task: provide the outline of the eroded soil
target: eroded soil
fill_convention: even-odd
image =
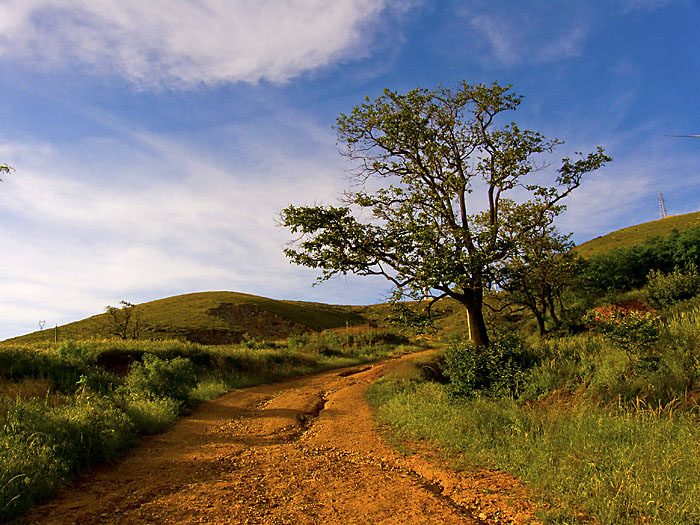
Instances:
[[[448,469],[439,455],[423,444],[405,444],[413,451],[400,453],[385,443],[362,394],[367,385],[412,357],[406,356],[376,364],[326,372],[274,384],[235,391],[199,407],[192,415],[179,421],[170,432],[148,438],[119,462],[88,471],[68,487],[60,491],[50,503],[36,508],[21,521],[25,523],[236,523],[305,524],[320,523],[523,523],[532,521],[532,508],[520,483],[505,474],[492,472],[458,472]]]

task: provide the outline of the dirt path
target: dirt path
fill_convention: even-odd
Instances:
[[[201,406],[190,416],[179,421],[170,432],[148,438],[118,463],[92,470],[61,491],[50,503],[36,508],[21,521],[25,523],[236,523],[304,524],[311,523],[524,523],[531,518],[524,491],[515,480],[498,473],[455,473],[441,465],[440,459],[426,450],[402,455],[384,443],[362,394],[367,385],[412,357],[408,356],[378,364],[325,372],[280,383],[235,391]]]

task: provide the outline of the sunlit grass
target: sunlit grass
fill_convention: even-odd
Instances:
[[[55,344],[0,343],[0,513],[0,521],[18,517],[37,501],[45,499],[60,485],[86,465],[116,458],[141,435],[165,431],[181,415],[200,403],[211,400],[233,389],[271,382],[313,372],[376,360],[391,353],[415,350],[404,337],[383,329],[367,329],[363,331],[327,332],[273,342],[251,339],[240,345],[207,346],[179,341],[143,341],[93,340]]]
[[[700,211],[687,214],[679,215],[628,227],[588,241],[577,246],[574,250],[583,257],[590,257],[611,251],[615,249],[627,248],[641,244],[649,237],[667,237],[674,228],[681,232],[700,225]]]
[[[542,408],[521,405],[513,400],[501,399],[449,400],[444,386],[433,383],[386,379],[370,387],[369,398],[376,407],[380,421],[391,424],[410,437],[434,441],[455,454],[464,465],[507,470],[522,479],[548,510],[541,515],[548,521],[567,523],[595,519],[602,523],[698,523],[700,519],[700,429],[695,418],[688,414],[674,414],[667,410],[651,410],[647,407],[603,408],[583,403],[565,407],[555,404]]]
[[[700,300],[693,299],[661,313],[658,341],[643,347],[601,335],[587,334],[530,342],[538,362],[530,369],[517,399],[477,391],[470,399],[450,397],[450,386],[429,380],[442,377],[432,371],[439,359],[408,368],[371,386],[367,392],[380,420],[405,435],[434,442],[451,451],[463,465],[505,470],[522,479],[541,504],[543,520],[560,523],[595,522],[614,524],[653,523],[700,523],[700,343]]]

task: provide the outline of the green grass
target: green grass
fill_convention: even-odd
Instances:
[[[376,360],[393,352],[413,349],[402,335],[379,329],[363,330],[351,329],[292,337],[288,341],[268,342],[251,339],[240,345],[206,346],[179,341],[89,341],[55,344],[0,343],[0,521],[16,518],[37,502],[44,500],[59,486],[86,466],[114,459],[135,443],[139,435],[161,432],[197,404],[214,398],[231,389],[265,383],[317,371]]]
[[[499,399],[452,400],[442,384],[386,379],[369,388],[369,399],[377,408],[378,420],[395,426],[400,433],[415,438],[433,441],[455,454],[463,465],[505,470],[522,479],[546,510],[540,515],[545,521],[561,523],[585,522],[592,519],[601,523],[617,524],[641,522],[691,524],[700,521],[700,432],[696,419],[687,414],[673,415],[666,411],[654,411],[644,407],[617,409],[578,404],[563,411],[561,406],[542,408],[524,406],[512,400]]]
[[[660,313],[642,345],[633,337],[589,333],[529,342],[535,361],[518,386],[516,398],[479,388],[468,391],[469,397],[458,397],[453,384],[445,384],[446,374],[438,373],[442,367],[452,379],[449,356],[451,349],[411,366],[369,387],[368,396],[380,420],[393,426],[400,435],[429,440],[452,452],[463,465],[505,470],[524,480],[543,508],[542,519],[558,523],[596,522],[613,524],[654,523],[700,523],[700,323],[700,297],[676,304]]]
[[[575,251],[580,255],[587,258],[606,253],[619,248],[627,248],[641,244],[649,237],[667,237],[674,228],[681,232],[700,225],[700,211],[687,214],[672,216],[649,222],[624,228],[593,239],[576,246]]]

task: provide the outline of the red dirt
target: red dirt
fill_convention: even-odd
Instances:
[[[524,523],[533,521],[532,508],[520,483],[506,474],[495,472],[457,472],[450,469],[435,448],[419,443],[403,444],[414,451],[403,455],[385,443],[362,395],[367,385],[413,356],[407,356],[382,363],[326,372],[274,384],[235,391],[199,407],[192,415],[179,421],[168,433],[147,438],[119,462],[90,470],[57,494],[50,503],[34,508],[21,523],[89,524],[94,523],[262,523],[269,524],[358,523]]]

